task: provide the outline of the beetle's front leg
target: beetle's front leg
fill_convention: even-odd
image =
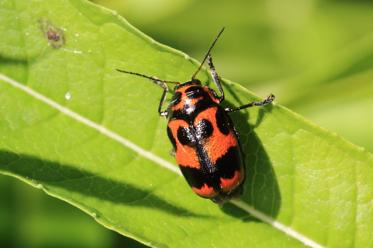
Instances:
[[[159,105],[158,110],[159,115],[167,118],[169,114],[168,109],[168,107],[166,110],[162,110],[166,97],[167,93],[169,90],[167,84],[165,82],[155,79],[154,81],[155,83],[163,88],[163,92],[161,97]]]
[[[215,67],[213,63],[211,54],[208,54],[207,58],[207,62],[209,66],[210,70],[213,80],[217,87],[220,93],[219,100],[221,103],[224,99],[224,91],[221,84],[220,78],[216,71]]]

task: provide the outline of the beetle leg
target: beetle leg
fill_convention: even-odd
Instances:
[[[217,73],[212,60],[212,57],[209,53],[207,58],[208,58],[207,62],[209,66],[211,75],[212,75],[213,80],[217,87],[221,95],[222,96],[218,96],[219,101],[222,102],[224,99],[224,93],[220,80],[219,75]]]
[[[163,93],[162,93],[158,109],[158,112],[160,116],[163,116],[167,118],[169,113],[168,112],[168,107],[166,110],[162,110],[166,97],[167,93],[169,90],[168,86],[167,85],[164,81],[158,80],[157,78],[153,77],[151,78],[154,83],[158,85],[163,89]]]
[[[228,113],[236,112],[237,111],[248,108],[255,106],[264,106],[268,104],[272,103],[275,98],[276,97],[272,94],[268,95],[263,101],[254,101],[250,103],[243,105],[237,108],[225,108],[225,111]]]
[[[166,97],[167,91],[168,93],[168,88],[166,84],[164,89],[163,87],[162,87],[164,90],[162,94],[158,109],[158,114],[159,112],[160,116],[162,116],[167,118],[169,113],[168,112],[168,107],[166,110],[162,110]]]

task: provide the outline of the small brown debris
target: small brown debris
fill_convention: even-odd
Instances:
[[[49,20],[45,19],[40,19],[39,22],[39,24],[44,36],[48,41],[50,45],[54,48],[58,48],[62,47],[65,43],[64,31],[61,28],[57,27],[50,22]]]

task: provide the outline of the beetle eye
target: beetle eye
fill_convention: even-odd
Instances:
[[[171,104],[173,105],[177,105],[181,100],[181,95],[183,95],[179,92],[176,92],[173,96],[171,100]]]

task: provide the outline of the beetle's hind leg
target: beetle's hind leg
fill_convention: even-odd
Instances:
[[[265,100],[259,101],[254,101],[250,103],[246,104],[236,108],[225,108],[225,111],[228,113],[236,112],[237,111],[248,108],[255,106],[264,106],[269,104],[272,103],[275,98],[276,97],[272,94],[271,94],[264,99]]]

